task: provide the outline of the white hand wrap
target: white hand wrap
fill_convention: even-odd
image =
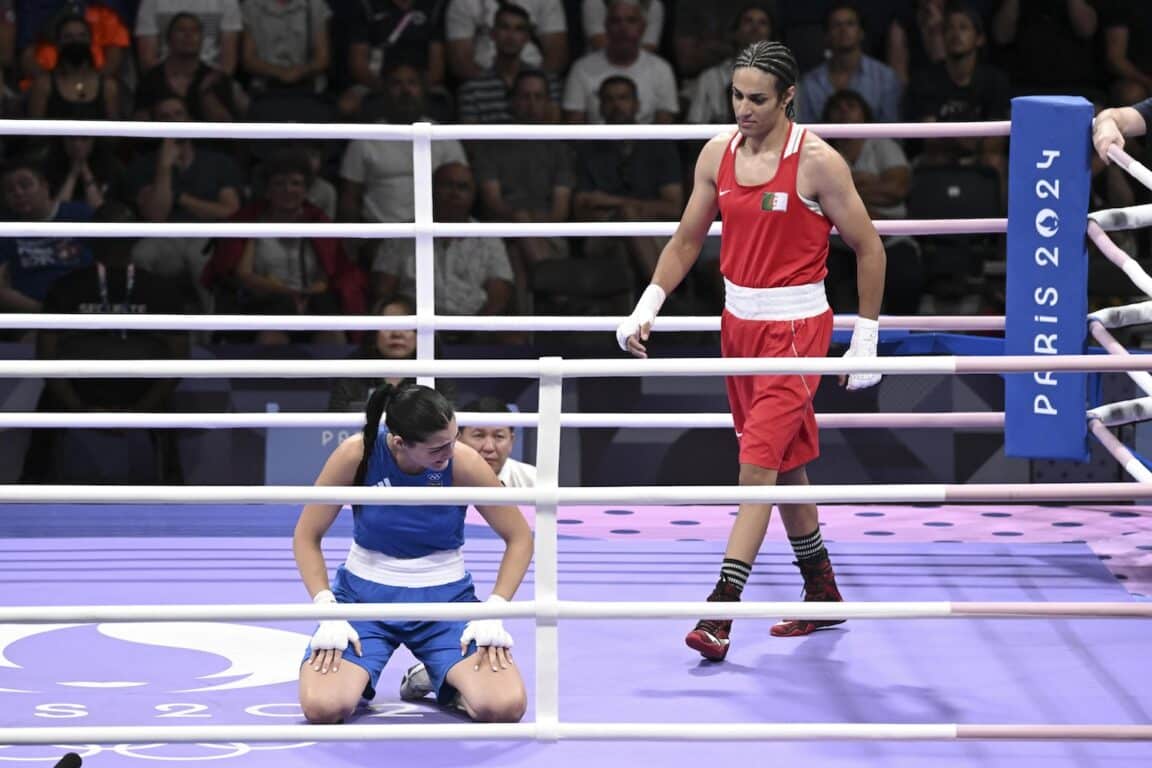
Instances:
[[[359,642],[359,635],[346,620],[324,620],[320,623],[311,640],[310,646],[313,651],[332,650],[344,651],[351,642]],[[315,605],[338,603],[331,590],[322,590],[312,599]]]
[[[652,325],[666,298],[663,288],[655,284],[650,284],[642,294],[630,316],[621,323],[616,330],[617,343],[623,351],[629,351],[627,343],[629,338],[638,334],[643,325]]]
[[[862,317],[858,317],[855,322],[849,348],[843,357],[876,357],[878,340],[879,325],[878,321]],[[858,390],[874,386],[880,382],[882,375],[878,373],[853,373],[848,376],[846,387],[849,390]]]
[[[461,645],[465,646],[474,641],[478,648],[493,647],[512,648],[514,644],[513,638],[505,629],[501,619],[479,619],[468,622],[461,636]],[[503,604],[508,602],[503,597],[493,594],[488,598],[487,603],[496,603]]]

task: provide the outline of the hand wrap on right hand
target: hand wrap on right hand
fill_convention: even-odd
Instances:
[[[616,336],[618,344],[623,351],[630,351],[627,343],[629,338],[636,336],[644,325],[651,326],[665,301],[666,295],[663,289],[655,284],[650,284],[644,291],[632,313],[616,328]]]

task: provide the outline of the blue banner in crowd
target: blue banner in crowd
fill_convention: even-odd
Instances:
[[[1005,355],[1057,355],[1082,354],[1085,348],[1087,304],[1086,216],[1089,202],[1092,105],[1081,97],[1019,97],[1012,100],[1007,241],[1007,295]],[[1087,373],[1043,372],[1005,375],[1005,453],[1012,457],[1086,460],[1088,455],[1086,420],[1087,396]]]

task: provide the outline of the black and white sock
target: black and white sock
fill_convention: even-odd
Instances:
[[[721,574],[721,580],[729,583],[736,587],[738,591],[742,592],[750,576],[752,565],[733,558],[725,558],[722,563]]]
[[[813,532],[807,535],[798,537],[789,537],[789,541],[797,558],[801,562],[824,559],[827,555],[819,526]]]

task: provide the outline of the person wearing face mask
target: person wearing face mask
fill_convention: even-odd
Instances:
[[[95,61],[90,27],[82,16],[65,16],[56,25],[56,60],[53,68],[38,75],[32,83],[28,96],[28,116],[34,118],[93,120],[118,119],[122,116],[120,86],[114,78],[102,74]]]
[[[16,28],[16,45],[20,51],[18,67],[27,77],[20,87],[27,88],[38,75],[53,71],[58,64],[60,46],[81,38],[89,45],[95,67],[103,74],[114,78],[120,75],[128,51],[132,45],[131,35],[124,21],[124,10],[116,0],[53,2],[41,0],[20,0],[15,3]]]

